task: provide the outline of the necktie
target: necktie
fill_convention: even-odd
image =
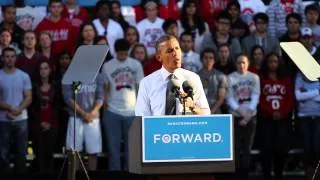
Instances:
[[[174,77],[173,73],[172,75],[171,73],[168,77],[168,81],[166,95],[166,104],[165,115],[175,115],[176,113],[176,99],[174,94],[171,90],[172,86],[172,82],[171,81]]]

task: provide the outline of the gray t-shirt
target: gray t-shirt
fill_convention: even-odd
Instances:
[[[132,58],[128,57],[126,60],[122,61],[116,60],[118,59],[113,59],[103,65],[102,71],[103,77],[104,75],[105,82],[109,88],[109,93],[107,98],[108,110],[114,113],[124,116],[134,116],[135,105],[136,103],[137,87],[144,75],[141,63],[136,60]]]
[[[24,98],[24,92],[32,89],[31,81],[29,75],[22,71],[16,68],[15,72],[11,73],[7,73],[3,70],[0,70],[0,101],[1,101],[13,107],[18,108],[21,103],[23,102]],[[28,119],[27,111],[25,108],[20,115],[16,117],[15,121],[24,120]],[[7,117],[7,111],[3,110],[0,109],[0,121],[13,121],[8,118]]]
[[[217,95],[218,91],[220,88],[224,88],[227,89],[228,87],[227,78],[221,71],[214,69],[209,72],[206,71],[202,69],[199,73],[198,73],[202,82],[205,93],[211,110],[213,108],[217,100]],[[216,113],[220,113],[221,112],[219,108]]]
[[[77,95],[77,104],[86,112],[90,112],[96,104],[103,104],[104,98],[104,86],[102,76],[99,74],[96,78],[94,82],[86,84],[82,84],[80,90]],[[71,100],[74,100],[73,94],[72,87],[71,85],[63,85],[62,88],[65,102],[73,107],[73,105],[69,104]],[[72,116],[74,115],[74,111],[70,108],[69,109],[69,115]],[[79,117],[79,114],[76,115]]]

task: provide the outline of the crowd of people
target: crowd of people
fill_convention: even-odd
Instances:
[[[25,159],[27,142],[32,140],[36,158],[34,166],[40,171],[53,171],[53,154],[57,147],[65,146],[67,150],[75,149],[88,154],[88,170],[97,169],[97,155],[105,148],[108,154],[108,170],[127,170],[128,138],[128,129],[134,119],[137,93],[141,79],[161,68],[161,64],[157,59],[155,46],[158,39],[166,34],[174,37],[179,41],[182,52],[182,68],[197,73],[200,77],[212,114],[229,113],[233,115],[235,124],[235,140],[236,166],[243,179],[247,179],[250,166],[250,152],[255,136],[261,152],[261,163],[265,180],[271,179],[272,167],[276,179],[281,179],[292,136],[293,129],[298,130],[302,137],[303,159],[306,174],[310,179],[320,155],[320,146],[317,140],[320,135],[320,82],[310,82],[298,69],[287,54],[280,49],[280,42],[300,41],[318,62],[320,58],[320,28],[319,21],[320,9],[317,3],[305,7],[300,0],[272,0],[267,7],[261,0],[184,0],[181,10],[170,1],[167,7],[156,0],[142,0],[140,5],[134,6],[136,24],[127,21],[121,12],[121,1],[98,1],[92,14],[88,13],[87,9],[78,5],[76,0],[66,0],[65,4],[59,0],[50,0],[48,4],[48,15],[35,25],[27,21],[18,24],[16,16],[17,9],[15,5],[2,6],[2,20],[0,27],[0,171],[10,171],[10,153],[14,153],[14,163],[16,172],[26,172]],[[61,80],[68,67],[77,48],[82,45],[106,45],[110,48],[99,74],[93,83],[82,85],[76,101],[73,96],[71,86],[62,84]],[[121,163],[121,144],[123,138],[125,161]],[[73,111],[77,110],[76,127],[73,126]],[[74,134],[77,138],[73,145]]]

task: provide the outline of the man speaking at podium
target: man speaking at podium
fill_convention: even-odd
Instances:
[[[162,68],[149,75],[141,80],[135,110],[135,116],[150,116],[173,115],[187,114],[206,115],[210,114],[210,110],[203,88],[201,81],[198,75],[190,71],[181,68],[182,58],[182,52],[178,41],[174,36],[164,35],[156,42],[156,59],[162,63]],[[185,109],[183,106],[185,103]]]

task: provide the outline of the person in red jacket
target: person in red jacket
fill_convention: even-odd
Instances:
[[[266,60],[262,64],[260,78],[260,84],[261,90],[259,108],[260,119],[259,120],[261,127],[261,149],[262,165],[264,177],[265,180],[272,180],[271,173],[272,161],[275,174],[275,179],[282,179],[282,173],[284,166],[285,159],[288,149],[290,133],[290,120],[294,105],[294,92],[293,83],[289,75],[286,74],[281,59],[277,53],[271,52],[266,56]]]
[[[61,1],[59,0],[50,0],[48,7],[50,14],[50,15],[42,20],[39,24],[35,30],[38,35],[41,31],[46,31],[50,33],[52,38],[52,54],[56,56],[66,49],[71,53],[69,54],[73,54],[75,47],[76,37],[77,33],[75,28],[68,22],[64,19],[62,18],[61,14],[63,9],[63,5]]]

